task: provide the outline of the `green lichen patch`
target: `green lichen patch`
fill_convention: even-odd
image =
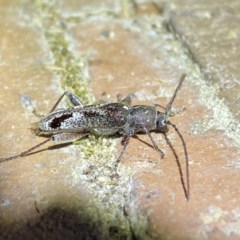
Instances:
[[[88,62],[86,57],[78,56],[73,52],[72,48],[72,44],[69,37],[67,33],[67,29],[68,19],[61,16],[60,11],[57,6],[54,2],[40,1],[36,0],[35,3],[39,10],[39,14],[37,22],[44,34],[45,40],[48,47],[53,58],[53,65],[45,67],[55,72],[59,78],[63,89],[70,91],[76,94],[81,100],[85,104],[90,104],[94,100],[93,96],[89,93],[88,86],[89,79]],[[72,20],[70,19],[72,24]]]

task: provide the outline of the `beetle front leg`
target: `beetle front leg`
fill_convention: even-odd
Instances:
[[[153,145],[155,150],[161,155],[161,157],[162,159],[165,155],[163,151],[158,147],[155,141],[148,130],[145,126],[144,124],[140,124],[140,128],[142,128],[146,133],[152,142]]]

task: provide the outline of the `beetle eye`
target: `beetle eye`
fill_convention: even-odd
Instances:
[[[156,124],[156,130],[160,130],[159,131],[164,133],[168,132],[167,118],[166,115],[162,114],[163,113],[158,113]]]
[[[166,125],[166,119],[162,117],[160,117],[159,119],[158,117],[157,124],[157,128],[160,129],[165,127]]]

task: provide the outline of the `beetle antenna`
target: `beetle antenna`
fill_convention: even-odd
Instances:
[[[182,135],[175,124],[174,124],[169,121],[168,120],[168,124],[172,126],[174,128],[178,135],[181,140],[183,146],[185,158],[186,168],[186,183],[183,178],[183,174],[178,157],[175,151],[175,150],[171,144],[170,145],[171,150],[172,149],[176,159],[179,170],[180,175],[181,179],[181,181],[187,201],[189,201],[190,197],[190,185],[189,166],[189,162],[187,149],[185,141]],[[169,143],[170,143],[169,140],[165,133],[165,137]]]
[[[185,195],[185,196],[188,202],[190,198],[190,190],[189,171],[189,164],[188,155],[187,151],[186,144],[182,135],[174,124],[169,121],[167,121],[167,124],[172,126],[174,128],[182,142],[183,147],[185,156],[186,166],[186,186],[183,177],[183,175],[179,160],[174,148],[173,148],[171,144],[170,145],[171,148],[175,156],[178,166],[181,179],[181,181]],[[169,102],[166,108],[165,114],[168,118],[172,113],[171,109],[172,107],[172,105],[177,95],[178,91],[179,91],[186,76],[186,74],[182,74],[180,78],[179,83],[175,91],[173,96]],[[166,141],[167,140],[170,144],[169,140],[165,134]]]
[[[184,80],[186,76],[186,74],[182,74],[180,79],[179,82],[179,83],[176,89],[172,98],[168,104],[166,108],[165,116],[166,114],[166,116],[170,116],[172,112],[171,113],[171,108],[174,101],[176,97],[177,93],[180,89]]]

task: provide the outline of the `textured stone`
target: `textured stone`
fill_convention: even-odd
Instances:
[[[1,157],[7,157],[21,152],[42,141],[41,137],[35,137],[29,129],[31,123],[39,120],[31,113],[35,107],[39,113],[47,114],[65,89],[77,91],[84,103],[93,99],[86,91],[86,85],[97,101],[116,101],[117,94],[126,95],[131,92],[136,94],[133,104],[159,104],[166,106],[172,96],[182,73],[188,73],[173,105],[173,111],[179,113],[169,119],[174,123],[184,139],[184,144],[171,126],[166,139],[160,132],[151,134],[166,156],[163,160],[154,149],[147,135],[141,134],[132,138],[118,169],[119,179],[112,178],[112,167],[122,148],[121,137],[101,138],[90,137],[77,145],[49,148],[53,143],[44,146],[31,155],[8,162],[2,162],[0,170],[0,236],[4,239],[15,239],[20,236],[24,239],[198,239],[239,239],[239,227],[239,141],[238,110],[234,110],[237,103],[237,77],[237,46],[235,36],[228,38],[227,29],[233,29],[237,33],[238,5],[228,4],[223,1],[201,2],[190,6],[184,1],[172,1],[165,4],[142,3],[136,7],[132,2],[118,4],[108,0],[102,4],[97,1],[62,1],[55,5],[48,2],[8,1],[0,5],[1,62],[0,115],[0,141]],[[186,200],[184,189],[186,185],[186,163],[189,159],[190,200]],[[229,81],[224,82],[224,73]],[[227,46],[234,47],[227,52]],[[187,154],[183,150],[186,144]]]

